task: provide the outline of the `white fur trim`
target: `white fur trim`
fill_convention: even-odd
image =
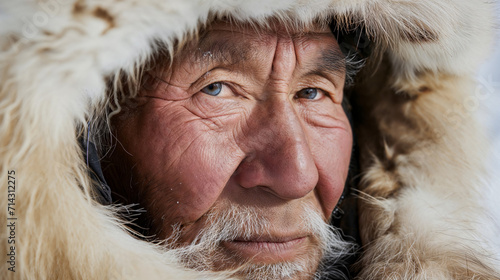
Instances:
[[[318,16],[336,15],[337,20],[356,20],[365,26],[378,45],[390,52],[393,66],[398,69],[393,78],[403,85],[414,81],[420,72],[430,70],[441,74],[467,76],[473,71],[490,47],[492,9],[488,1],[449,1],[331,0],[297,1],[201,0],[160,0],[84,1],[58,0],[36,1],[19,0],[0,2],[0,139],[1,177],[0,192],[6,194],[7,170],[15,169],[17,174],[16,213],[20,225],[17,232],[18,273],[6,271],[7,234],[3,230],[0,240],[2,244],[0,274],[13,279],[51,279],[55,277],[63,279],[186,279],[200,276],[173,266],[169,253],[148,243],[136,240],[128,234],[114,217],[114,210],[91,202],[87,193],[90,187],[75,135],[76,128],[85,124],[86,118],[92,107],[104,99],[104,78],[122,69],[130,72],[153,52],[152,42],[156,39],[171,45],[174,39],[182,39],[208,19],[210,13],[230,14],[241,20],[263,21],[268,16],[288,17],[307,22]],[[418,190],[405,192],[408,197],[394,203],[399,206],[408,200],[410,207],[392,209],[416,223],[407,227],[425,230],[427,225],[418,226],[423,217],[412,218],[416,210],[412,210],[423,197],[433,198],[419,185],[414,185]],[[419,41],[411,42],[402,38],[401,34],[431,34],[436,39],[425,42]],[[440,200],[430,202],[434,206],[449,210],[460,205],[443,205]],[[443,175],[442,180],[451,179],[456,175],[451,171]],[[1,208],[6,210],[7,200],[2,198]],[[3,209],[0,215],[5,222],[6,213]],[[440,185],[428,184],[429,189]]]

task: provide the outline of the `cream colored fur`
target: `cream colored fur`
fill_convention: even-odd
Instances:
[[[358,101],[372,120],[359,124],[363,177],[360,225],[364,243],[364,253],[361,264],[361,279],[499,279],[500,263],[491,257],[486,236],[488,229],[479,200],[481,191],[482,159],[487,149],[477,125],[468,112],[466,102],[474,93],[473,72],[491,48],[493,6],[486,1],[475,0],[441,1],[344,0],[280,1],[254,0],[124,0],[86,1],[56,0],[34,1],[19,0],[0,2],[0,215],[2,222],[6,223],[7,195],[7,170],[16,170],[16,273],[7,271],[7,230],[0,231],[0,275],[9,279],[193,279],[203,276],[178,267],[169,252],[152,244],[137,240],[128,233],[116,215],[116,208],[99,205],[90,198],[92,189],[76,139],[78,131],[86,126],[89,115],[105,98],[105,78],[121,70],[131,73],[153,53],[155,39],[172,46],[175,39],[185,39],[214,15],[230,15],[238,20],[262,22],[269,16],[306,24],[314,19],[333,15],[340,25],[362,24],[376,44],[376,52],[382,64],[371,61],[362,75],[364,79],[355,87],[362,97],[374,102]],[[395,96],[408,96],[410,101],[400,103]],[[369,134],[375,126],[378,136]],[[376,139],[388,139],[383,145]]]

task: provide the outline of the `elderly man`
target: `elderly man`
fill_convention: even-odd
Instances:
[[[301,279],[314,274],[325,251],[333,258],[348,250],[348,244],[341,241],[327,224],[344,188],[351,154],[352,132],[342,104],[347,63],[329,27],[318,25],[308,29],[296,30],[274,21],[264,29],[244,24],[236,25],[222,20],[208,26],[199,39],[183,45],[170,61],[155,61],[154,67],[145,73],[146,78],[140,91],[111,121],[118,146],[109,156],[105,174],[116,197],[126,204],[136,203],[146,211],[138,217],[142,227],[157,238],[164,239],[175,235],[175,245],[197,243],[183,256],[198,268],[227,269],[244,265],[247,279],[278,279],[286,276]]]
[[[197,279],[205,277],[230,277],[246,279],[341,279],[356,276],[360,279],[499,279],[498,263],[491,249],[495,231],[482,204],[484,139],[468,105],[479,94],[471,78],[473,70],[489,47],[491,8],[485,1],[267,1],[234,1],[125,0],[113,1],[37,2],[28,7],[2,3],[0,74],[1,164],[8,198],[0,202],[10,212],[0,212],[10,226],[3,236],[1,275],[16,279]]]

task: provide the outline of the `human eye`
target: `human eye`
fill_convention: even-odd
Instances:
[[[294,99],[305,99],[314,100],[319,99],[321,98],[323,94],[322,91],[316,88],[305,88],[300,90],[295,94]]]
[[[217,82],[210,84],[201,89],[201,92],[213,96],[218,96],[221,92],[223,87],[223,83],[221,82]]]

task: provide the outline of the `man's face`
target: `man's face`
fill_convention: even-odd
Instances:
[[[257,31],[247,26],[234,26],[227,23],[216,23],[195,43],[188,44],[170,63],[148,73],[149,85],[141,91],[133,106],[128,106],[112,121],[119,144],[112,158],[122,170],[130,170],[117,179],[123,187],[114,186],[114,192],[126,197],[127,202],[137,202],[145,209],[151,231],[161,238],[168,238],[176,228],[177,238],[174,243],[180,246],[200,241],[200,236],[219,218],[218,228],[231,224],[229,236],[214,243],[206,261],[209,269],[228,269],[244,263],[260,267],[271,266],[281,263],[302,265],[306,274],[296,273],[297,279],[316,271],[324,244],[319,242],[314,229],[307,225],[311,213],[326,223],[342,192],[348,170],[352,141],[351,128],[341,105],[345,75],[345,65],[338,44],[329,30],[312,30],[305,34],[295,34],[278,25],[273,32],[262,30]]]

